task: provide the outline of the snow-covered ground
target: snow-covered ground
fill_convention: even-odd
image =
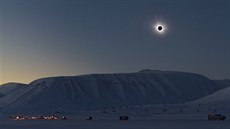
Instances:
[[[95,115],[94,120],[90,121],[84,119],[84,116],[71,116],[70,115],[69,120],[48,120],[50,121],[44,120],[11,120],[6,118],[2,116],[1,120],[0,121],[0,128],[3,129],[229,129],[230,127],[230,122],[228,118],[226,121],[208,121],[207,119],[207,115],[205,114],[173,114],[169,115],[165,114],[153,114],[151,115],[141,115],[143,116],[136,115],[132,115],[130,116],[130,120],[124,121],[119,120],[117,115],[100,116],[96,116]]]
[[[184,104],[179,104],[157,105],[146,105],[126,107],[107,108],[90,111],[80,111],[72,113],[52,113],[48,114],[44,113],[38,114],[34,113],[26,114],[14,114],[0,113],[0,129],[230,129],[230,111],[226,110],[218,110],[215,112],[207,107],[200,105],[193,105],[190,103],[186,103]],[[8,117],[13,115],[35,116],[40,115],[44,116],[47,115],[68,116],[69,120],[12,120]],[[216,114],[214,113],[219,113],[227,117],[225,121],[208,121],[208,113]],[[119,116],[123,115],[129,116],[129,120],[119,120]],[[89,116],[93,116],[93,120],[86,120]],[[199,112],[196,110],[199,109]]]

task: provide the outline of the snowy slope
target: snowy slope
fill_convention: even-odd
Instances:
[[[215,105],[217,107],[223,106],[227,107],[228,106],[229,108],[230,104],[230,87],[229,87],[222,89],[212,94],[197,100],[190,103],[198,103],[208,105]]]
[[[14,83],[8,83],[6,84],[0,85],[0,93],[6,95],[10,94],[25,86],[26,86],[26,84]]]
[[[230,80],[228,79],[224,79],[226,80],[213,80],[215,83],[223,88],[229,87],[230,85]]]
[[[4,97],[5,95],[0,93],[0,98]]]
[[[86,110],[90,109],[108,107],[138,105],[173,103],[180,103],[195,100],[210,94],[220,89],[214,82],[203,76],[198,74],[180,72],[160,71],[145,70],[137,73],[117,74],[96,74],[68,77],[54,77],[35,80],[27,86],[20,89],[15,93],[0,99],[0,108],[5,112],[41,112],[64,111]]]

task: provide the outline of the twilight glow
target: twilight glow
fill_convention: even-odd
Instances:
[[[226,79],[230,78],[230,37],[229,26],[220,27],[220,25],[229,25],[230,18],[228,12],[230,12],[229,4],[229,0],[176,0],[174,1],[150,0],[67,0],[0,0],[0,84],[11,82],[29,83],[35,79],[54,76],[70,76],[95,73],[115,73],[136,72],[144,69],[148,69],[168,71],[180,71],[198,73],[206,76],[212,79]]]

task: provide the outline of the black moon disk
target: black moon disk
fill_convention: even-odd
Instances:
[[[157,30],[158,29],[160,31],[164,28],[162,26],[158,26]]]

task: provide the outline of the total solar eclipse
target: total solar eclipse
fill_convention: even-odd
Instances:
[[[157,21],[159,22],[157,22],[152,25],[153,29],[156,33],[157,34],[163,35],[166,31],[167,29],[166,25],[164,23]]]
[[[163,34],[164,33],[166,28],[165,25],[160,24],[156,24],[154,27],[155,31],[159,33],[159,34]]]
[[[158,31],[162,31],[163,27],[161,26],[159,26],[157,27]]]

